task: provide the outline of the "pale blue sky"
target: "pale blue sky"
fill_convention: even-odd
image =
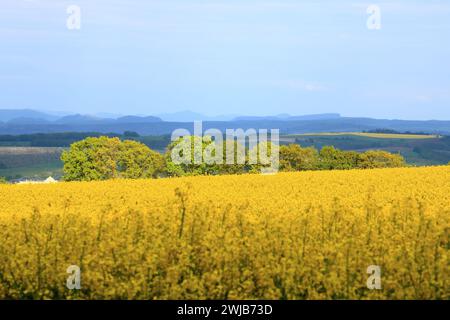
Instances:
[[[145,1],[141,0],[0,0],[0,108],[27,108],[85,113],[157,114],[188,109],[209,115],[228,114],[265,115],[288,113],[295,115],[328,112],[338,112],[346,116],[365,116],[383,118],[422,119],[450,119],[450,1],[417,0],[363,1],[309,0],[214,0],[210,1],[172,0]],[[78,5],[81,9],[81,31],[71,31],[66,28],[67,5]],[[366,8],[372,3],[381,7],[382,30],[368,30]]]

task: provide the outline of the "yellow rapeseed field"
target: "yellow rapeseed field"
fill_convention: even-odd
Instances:
[[[269,176],[257,175],[198,177],[152,180],[121,180],[98,182],[0,186],[0,298],[39,299],[376,299],[449,299],[450,167],[440,167],[286,173]],[[73,264],[81,268],[81,289],[69,290],[66,286],[67,268]],[[370,290],[367,286],[367,268],[373,265],[381,267],[381,290]]]

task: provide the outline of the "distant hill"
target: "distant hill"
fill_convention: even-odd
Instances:
[[[315,120],[269,120],[225,121],[209,121],[203,122],[203,130],[214,128],[224,132],[227,129],[279,129],[281,134],[319,133],[320,132],[362,132],[382,128],[394,130],[401,132],[422,132],[426,133],[450,135],[450,121],[420,121],[390,120],[363,118],[351,118],[343,117],[335,119]],[[69,132],[98,132],[107,133],[111,132],[122,133],[126,131],[134,131],[141,135],[169,135],[176,129],[183,128],[193,132],[193,122],[168,122],[162,121],[148,122],[134,121],[124,122],[113,120],[103,120],[99,121],[89,118],[87,122],[79,121],[58,123],[54,122],[43,124],[34,124],[0,123],[0,134],[14,134]],[[79,117],[74,119],[82,120]]]
[[[7,123],[12,124],[22,125],[39,124],[45,124],[50,123],[50,121],[42,118],[37,118],[21,117],[17,117],[19,118],[14,118],[7,121]]]
[[[19,126],[20,125],[37,125],[41,124],[68,125],[78,125],[101,124],[126,123],[146,123],[161,122],[163,119],[153,116],[133,116],[129,115],[125,116],[118,116],[114,114],[106,113],[93,115],[77,114],[73,114],[58,116],[44,112],[29,109],[15,110],[0,110],[0,123]],[[111,117],[107,117],[108,114]]]
[[[7,122],[13,120],[16,122],[20,119],[26,119],[27,122],[31,119],[35,119],[49,121],[53,121],[59,118],[53,115],[38,111],[29,109],[16,109],[18,110],[10,109],[0,109],[0,122]]]
[[[187,110],[173,113],[168,113],[160,114],[156,115],[164,121],[171,122],[182,122],[205,121],[230,121],[234,119],[238,115],[228,115],[208,116]]]
[[[277,116],[238,116],[240,117],[236,117],[231,121],[273,121],[284,120],[288,118],[281,118]]]
[[[281,114],[273,116],[254,116],[232,115],[207,116],[203,114],[198,113],[186,110],[181,112],[169,113],[162,114],[156,115],[164,121],[171,122],[182,122],[205,121],[250,121],[273,120],[312,120],[329,119],[333,119],[340,118],[340,115],[336,113],[332,113],[311,115],[306,115],[294,116],[287,114]]]
[[[341,117],[340,114],[334,113],[327,113],[325,114],[304,115],[300,116],[292,116],[288,114],[282,114],[274,116],[240,116],[233,119],[233,121],[254,121],[259,120],[257,121],[264,120],[281,120],[285,121],[300,120],[320,120],[333,119],[337,119]]]
[[[111,122],[115,121],[112,119],[108,119],[100,118],[88,115],[74,114],[76,115],[73,115],[65,116],[55,121],[56,124],[82,124],[97,123],[107,122]]]
[[[153,116],[139,117],[141,116],[124,116],[116,119],[116,122],[119,123],[148,123],[161,122],[162,120],[161,118]]]
[[[292,116],[287,119],[289,120],[322,120],[333,119],[337,119],[341,118],[341,115],[337,113],[326,113],[324,114],[316,114],[310,115],[296,116]]]
[[[0,110],[0,134],[13,134],[72,132],[96,132],[107,133],[111,132],[122,133],[126,131],[132,131],[142,135],[170,135],[175,129],[184,128],[193,132],[193,120],[203,120],[203,130],[214,128],[224,131],[228,129],[279,129],[281,134],[291,134],[329,132],[358,132],[376,130],[380,128],[402,132],[417,132],[450,135],[450,121],[416,121],[363,118],[342,117],[338,114],[333,113],[295,116],[284,114],[263,117],[239,116],[229,120],[204,120],[220,118],[226,119],[231,116],[206,117],[200,114],[188,111],[172,114],[166,114],[163,118],[154,116],[135,116],[129,115],[116,118],[105,118],[97,116],[77,114],[63,116],[59,118],[39,111],[23,109],[25,110]],[[182,120],[168,121],[171,117]]]
[[[129,123],[130,124],[134,124],[138,123],[145,124],[159,122],[163,122],[160,118],[152,116],[143,117],[135,116],[126,116],[120,117],[116,119],[110,118],[101,118],[88,115],[72,115],[61,118],[54,122],[56,124],[63,124],[71,126],[102,125],[120,125]]]

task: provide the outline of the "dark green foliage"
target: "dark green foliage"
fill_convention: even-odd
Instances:
[[[406,160],[409,164],[416,165],[440,165],[447,164],[450,160],[450,136],[443,136],[434,138],[420,139],[379,138],[359,136],[350,135],[338,135],[334,136],[320,135],[308,135],[296,136],[292,141],[305,147],[312,146],[319,150],[326,146],[333,146],[337,149],[348,151],[364,152],[370,150],[382,150],[394,153],[400,153]]]
[[[125,131],[123,135],[124,137],[131,138],[136,138],[140,136],[137,132],[131,131]]]
[[[326,146],[321,149],[319,155],[320,160],[318,167],[319,169],[330,170],[340,169],[342,170],[356,168],[358,167],[358,156],[359,156],[357,152],[349,151],[344,151],[337,149],[332,146]]]
[[[361,132],[367,133],[392,134],[402,134],[421,135],[429,135],[429,133],[425,132],[420,132],[422,131],[417,132],[413,131],[414,132],[408,131],[399,131],[391,129],[375,129],[371,130],[364,130]]]
[[[5,146],[18,146],[41,147],[69,147],[73,142],[79,141],[88,137],[98,137],[102,136],[115,137],[121,137],[121,135],[112,133],[104,134],[93,132],[63,132],[61,133],[39,133],[35,134],[13,135],[0,135],[0,145]]]

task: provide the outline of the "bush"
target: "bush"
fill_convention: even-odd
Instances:
[[[326,146],[321,149],[319,156],[320,156],[320,164],[319,162],[320,169],[327,170],[341,170],[352,169],[357,167],[358,153],[353,151],[344,151],[337,149],[332,146]]]
[[[313,170],[318,169],[319,163],[319,155],[317,150],[313,147],[302,148],[300,145],[294,144],[289,145],[280,147],[280,169],[283,171],[292,171],[309,170]]]
[[[377,150],[372,150],[363,153],[358,156],[358,167],[363,169],[380,168],[385,168],[402,167],[406,165],[405,159],[399,154],[393,154],[385,151]]]

